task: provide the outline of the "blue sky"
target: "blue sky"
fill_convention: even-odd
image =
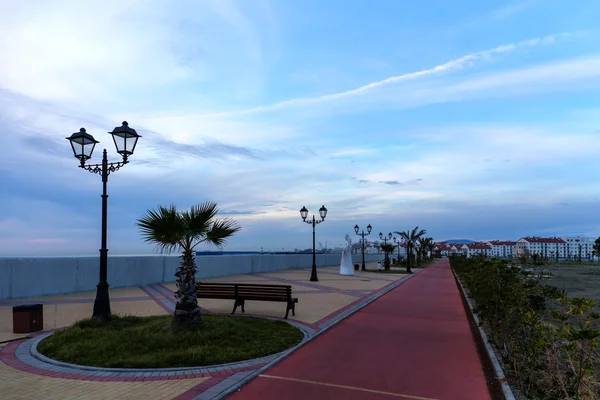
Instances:
[[[84,127],[99,140],[95,161],[106,146],[112,159],[118,160],[108,132],[125,120],[143,136],[129,165],[109,177],[109,254],[153,253],[153,247],[142,242],[135,221],[149,208],[172,203],[184,208],[206,200],[217,202],[222,212],[238,221],[243,230],[228,242],[227,250],[242,250],[306,248],[311,246],[310,227],[302,223],[298,211],[304,204],[313,214],[323,203],[330,210],[326,221],[317,228],[317,240],[332,247],[342,243],[354,225],[373,225],[374,233],[406,230],[418,225],[436,239],[516,239],[528,235],[600,235],[600,187],[596,184],[600,167],[600,4],[597,0],[445,1],[301,1],[274,0],[230,1],[42,1],[16,2],[0,0],[0,188],[0,256],[97,254],[100,240],[100,178],[79,169],[65,137]]]

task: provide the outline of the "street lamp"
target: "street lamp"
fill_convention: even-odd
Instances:
[[[113,140],[117,151],[122,157],[122,162],[108,163],[106,148],[103,152],[102,164],[86,165],[86,161],[90,159],[96,144],[99,142],[83,128],[66,139],[69,140],[75,157],[79,159],[80,163],[79,167],[100,175],[103,183],[101,232],[100,267],[100,274],[93,311],[93,318],[110,319],[111,315],[109,295],[107,279],[107,202],[107,187],[108,177],[111,172],[115,172],[128,163],[128,157],[133,154],[138,140],[141,136],[124,121],[120,127],[116,127],[113,131],[109,133],[113,136]]]
[[[380,240],[384,240],[384,245],[387,244],[387,239],[391,240],[393,235],[392,235],[391,231],[387,236],[384,236],[380,231],[379,236]],[[385,256],[385,261],[388,261],[389,257],[387,252],[384,252]],[[388,265],[387,263],[386,265]]]
[[[397,244],[398,250],[398,264],[400,261],[400,248],[404,241],[402,238],[399,239],[395,237],[393,239],[398,245]]]
[[[324,205],[319,209],[319,213],[321,220],[317,221],[314,214],[313,215],[312,221],[306,221],[306,219],[308,214],[308,210],[304,205],[300,211],[300,213],[304,223],[312,224],[313,232],[312,230],[313,236],[313,261],[311,274],[310,281],[318,281],[316,266],[315,240],[315,228],[316,224],[323,222],[327,214],[327,210]]]
[[[362,254],[362,262],[361,271],[366,271],[365,260],[365,236],[370,234],[372,229],[370,223],[367,227],[367,233],[365,234],[364,230],[363,229],[361,233],[359,233],[359,229],[360,229],[358,225],[355,225],[354,229],[356,234],[361,236],[362,238],[362,248],[361,246]]]

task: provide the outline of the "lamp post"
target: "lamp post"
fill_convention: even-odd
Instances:
[[[361,240],[362,246],[361,245],[362,255],[362,262],[361,271],[366,271],[365,260],[365,235],[370,235],[372,228],[370,224],[367,227],[367,233],[365,234],[364,230],[362,230],[360,234],[359,232],[359,228],[360,229],[358,225],[355,225],[354,229],[356,234],[361,236],[362,238],[362,242]]]
[[[108,177],[111,172],[115,172],[129,162],[128,157],[133,154],[138,140],[141,136],[124,121],[120,127],[116,127],[113,131],[109,133],[113,136],[113,140],[117,151],[122,157],[122,162],[108,163],[106,148],[103,152],[102,164],[86,165],[86,161],[91,158],[95,145],[99,142],[83,128],[66,139],[69,140],[75,157],[81,161],[79,167],[93,173],[98,174],[102,177],[103,189],[102,197],[101,234],[100,264],[99,280],[93,311],[93,318],[110,319],[111,315],[107,276],[108,251],[107,246],[107,187]]]
[[[398,263],[400,263],[400,248],[404,241],[402,238],[399,239],[395,237],[393,238],[394,242],[398,243],[397,248],[398,246]]]
[[[392,235],[391,231],[387,236],[384,236],[380,231],[379,236],[379,238],[382,240],[384,240],[384,244],[387,244],[387,241],[388,239],[391,240],[393,235]],[[385,260],[386,262],[389,258],[387,257],[389,257],[387,252],[383,252],[385,253]]]
[[[304,205],[300,211],[300,213],[304,223],[312,224],[313,232],[312,230],[313,236],[313,261],[311,274],[310,281],[318,281],[316,266],[315,240],[315,228],[316,224],[323,222],[327,214],[327,210],[324,205],[319,209],[319,213],[321,220],[317,221],[314,214],[313,215],[312,221],[306,221],[306,219],[308,214],[308,210]]]

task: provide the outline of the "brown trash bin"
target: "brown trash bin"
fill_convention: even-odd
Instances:
[[[43,304],[32,304],[30,305],[25,305],[13,306],[13,333],[29,333],[43,330]]]

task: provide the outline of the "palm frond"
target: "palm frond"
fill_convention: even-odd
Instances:
[[[426,234],[426,230],[422,229],[420,231],[418,226],[417,226],[412,230],[411,234],[411,238],[413,238],[413,240],[417,240],[417,239],[425,234]]]
[[[137,224],[140,228],[144,241],[155,243],[160,250],[170,252],[178,248],[181,244],[181,240],[185,233],[186,229],[185,223],[176,209],[175,204],[168,207],[160,206],[155,210],[148,210],[146,215],[137,220]]]
[[[403,232],[405,231],[399,232],[401,231],[397,231],[393,233],[395,233],[399,235],[406,241],[410,240],[410,233],[409,231]]]
[[[241,230],[241,228],[234,220],[227,218],[223,218],[214,221],[210,229],[206,233],[206,237],[204,241],[208,241],[216,246],[220,247],[225,243],[227,238],[231,236],[235,233]]]
[[[218,209],[216,204],[212,202],[205,202],[192,206],[189,211],[182,213],[183,217],[186,222],[191,237],[205,239],[206,233],[210,230],[211,222],[218,212]]]

